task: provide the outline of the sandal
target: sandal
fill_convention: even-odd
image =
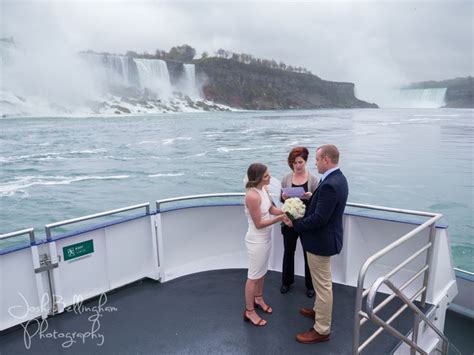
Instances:
[[[264,306],[263,306],[259,304],[254,301],[254,303],[255,307],[259,308],[264,312],[268,314],[272,314],[273,312],[272,308],[269,306],[268,305]],[[254,296],[254,298],[263,298],[263,295],[257,295],[259,296]]]
[[[262,318],[261,317],[257,323],[254,323],[254,322],[251,318],[247,316],[247,312],[250,312],[255,311],[254,309],[250,310],[246,309],[245,310],[243,314],[243,320],[250,323],[255,326],[265,326],[267,323],[267,321]]]

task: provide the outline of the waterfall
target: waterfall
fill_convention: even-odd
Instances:
[[[395,93],[396,98],[392,106],[402,108],[438,108],[442,107],[446,104],[445,99],[447,88],[427,88],[423,89],[400,89],[396,95]]]
[[[173,90],[172,89],[169,72],[165,61],[156,59],[132,59],[125,56],[87,53],[83,55],[88,62],[93,66],[99,76],[104,77],[104,79],[109,85],[127,87],[137,87],[145,91],[149,91],[161,98],[167,98],[171,96]]]
[[[128,58],[129,57],[113,55],[89,53],[84,53],[80,55],[91,65],[93,70],[98,76],[103,77],[108,84],[128,87],[131,86],[131,82]]]
[[[161,98],[167,98],[171,96],[172,90],[169,72],[165,61],[156,59],[133,59],[137,66],[140,86],[143,89],[147,89],[157,94]]]
[[[128,63],[128,57],[122,56],[114,56],[116,55],[110,56],[106,55],[104,59],[105,65],[109,70],[113,72],[118,73],[121,79],[121,83],[125,86],[130,86]]]
[[[195,71],[195,67],[194,64],[183,64],[184,74],[183,90],[185,94],[189,96],[191,98],[196,98],[200,96],[199,93],[198,89],[196,85]]]
[[[95,77],[99,79],[103,86],[102,90],[106,92],[112,91],[121,95],[135,94],[139,92],[146,97],[154,98],[167,99],[172,97],[174,91],[179,91],[193,99],[200,98],[200,91],[196,84],[195,69],[194,64],[183,64],[182,71],[177,73],[177,79],[174,80],[175,88],[171,83],[170,73],[166,62],[158,59],[149,59],[131,58],[126,56],[109,54],[81,53],[81,57],[86,61],[89,67],[93,72]]]
[[[11,58],[17,52],[15,44],[11,41],[3,39],[0,38],[0,65],[6,65],[10,64]],[[2,74],[0,69],[0,75]]]

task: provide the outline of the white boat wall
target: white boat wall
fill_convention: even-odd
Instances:
[[[0,251],[0,331],[38,317],[46,318],[54,314],[63,312],[69,306],[144,278],[149,278],[163,282],[200,271],[248,267],[244,238],[247,228],[241,193],[201,195],[156,201],[156,212],[151,212],[148,203],[55,223],[45,226],[47,240],[35,241],[33,228],[3,235],[2,239],[30,233],[31,243]],[[420,322],[416,336],[407,337],[427,353],[445,347],[441,337],[429,324],[443,331],[446,310],[458,292],[451,254],[447,227],[434,225],[442,216],[438,214],[394,209],[349,203],[344,219],[344,245],[342,253],[332,258],[333,282],[358,288],[353,339],[353,353],[360,353],[371,339],[359,339],[359,329],[366,323],[376,321],[376,311],[384,305],[365,306],[376,292],[391,294],[388,300],[396,297],[389,287],[391,282],[409,301],[405,306],[411,308],[411,300],[434,305]],[[273,228],[273,245],[270,263],[270,270],[281,271],[283,246],[280,228],[276,224]],[[55,233],[59,228],[101,217],[120,216],[113,221],[91,225],[65,233]],[[297,247],[295,272],[300,275],[304,273],[302,251]],[[460,298],[462,310],[472,313],[472,298]],[[409,342],[405,341],[395,350],[395,354],[410,353]],[[391,213],[390,218],[367,216],[367,211]],[[472,292],[472,281],[462,285],[464,292]],[[390,333],[389,325],[380,325]],[[123,213],[134,213],[123,218]],[[415,214],[417,222],[412,221]]]
[[[449,306],[450,309],[467,317],[474,319],[474,273],[459,269],[455,268],[455,272],[458,290],[458,294],[453,301]]]

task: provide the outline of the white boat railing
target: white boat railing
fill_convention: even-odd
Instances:
[[[173,198],[164,199],[156,200],[156,211],[157,213],[161,212],[161,205],[165,203],[179,202],[181,201],[199,199],[203,199],[226,197],[242,197],[246,195],[243,193],[215,193],[213,194],[207,194],[191,195]]]
[[[367,298],[367,312],[370,319],[375,323],[397,338],[403,341],[411,347],[411,354],[415,355],[417,351],[422,354],[429,354],[417,344],[418,336],[418,331],[420,320],[422,320],[431,327],[442,340],[443,342],[441,353],[447,355],[449,343],[447,338],[426,316],[413,302],[425,288],[421,290],[412,297],[408,298],[386,277],[380,277],[373,285],[370,289]],[[395,315],[386,321],[377,316],[374,306],[376,295],[379,289],[384,284],[389,287],[404,303],[404,304],[396,313],[397,315],[404,311],[407,307],[415,314],[414,329],[412,339],[410,339],[389,324],[396,318]]]
[[[416,236],[426,229],[430,227],[429,241],[414,253],[406,258],[403,262],[388,272],[384,277],[388,279],[421,254],[426,251],[427,253],[425,264],[408,280],[399,287],[403,290],[420,276],[423,275],[423,284],[420,290],[417,291],[413,300],[421,295],[421,307],[425,306],[428,287],[429,273],[433,262],[432,258],[435,233],[435,225],[438,220],[442,218],[442,214],[400,209],[388,208],[380,206],[349,203],[346,206],[370,209],[374,210],[429,217],[431,218],[368,258],[362,266],[360,270],[357,284],[356,299],[354,314],[353,354],[360,354],[382,331],[384,327],[380,327],[360,345],[360,328],[370,318],[368,314],[362,311],[362,306],[363,298],[369,294],[370,288],[364,290],[364,284],[368,269],[372,265],[379,259]],[[396,297],[395,293],[388,297],[371,311],[375,313],[380,310],[387,304]],[[390,322],[400,315],[403,310],[399,310],[391,317]],[[416,324],[416,329],[418,328],[419,318]]]
[[[9,270],[8,277],[3,281],[16,287],[1,288],[0,331],[41,316],[45,318],[49,315],[63,312],[65,308],[77,302],[79,294],[81,299],[87,299],[146,277],[158,280],[158,265],[156,255],[156,242],[151,223],[150,204],[144,203],[49,224],[45,226],[46,239],[35,240],[34,228],[30,228],[0,235],[1,241],[29,234],[30,238],[28,245],[22,240],[17,243],[14,241],[0,251],[0,269]],[[134,210],[145,208],[143,213],[100,224],[93,224],[81,229],[75,228],[71,231],[52,237],[52,230],[56,228]],[[22,297],[27,300],[32,308],[19,316],[14,313]],[[130,240],[133,240],[134,248],[129,248]],[[123,257],[125,249],[127,258]],[[93,273],[94,277],[87,277]]]
[[[245,193],[213,193],[156,200],[156,213],[150,212],[149,203],[145,203],[49,224],[45,226],[47,240],[40,243],[35,242],[33,228],[23,230],[11,233],[0,235],[0,239],[10,238],[24,234],[29,234],[34,266],[32,270],[33,274],[42,266],[39,252],[46,252],[50,258],[50,266],[56,268],[47,271],[52,273],[50,278],[57,280],[59,288],[63,283],[62,292],[69,292],[65,284],[70,278],[69,270],[56,266],[59,262],[54,259],[60,249],[64,251],[64,247],[70,247],[71,243],[82,242],[86,239],[92,239],[97,247],[97,257],[82,259],[84,265],[96,260],[108,260],[108,265],[100,280],[105,285],[95,288],[94,294],[107,291],[133,281],[141,277],[162,278],[167,270],[171,270],[170,278],[179,274],[173,270],[176,266],[174,261],[170,264],[163,261],[163,228],[162,221],[173,221],[179,223],[176,219],[189,207],[205,207],[209,205],[173,206],[164,211],[163,204],[195,200],[221,198],[242,198]],[[344,267],[346,274],[338,279],[350,285],[357,284],[353,340],[353,354],[361,353],[383,330],[381,326],[360,346],[360,329],[370,319],[369,312],[362,312],[363,299],[368,296],[375,280],[372,275],[365,280],[369,269],[379,267],[374,263],[382,257],[398,247],[404,244],[403,259],[400,263],[390,260],[390,270],[382,276],[387,279],[398,273],[409,263],[426,253],[426,259],[418,271],[410,272],[409,278],[401,284],[397,284],[398,290],[402,291],[423,275],[423,285],[412,297],[413,301],[421,296],[421,305],[425,305],[433,262],[433,247],[435,243],[436,230],[435,224],[443,216],[440,214],[353,203],[347,203],[348,207],[365,209],[416,216],[429,217],[427,222],[414,224],[402,222],[398,220],[384,220],[394,224],[402,223],[404,227],[386,238],[371,239],[377,242],[369,248],[362,249],[361,259],[354,259],[354,254],[345,254],[340,258],[350,258],[352,267]],[[102,225],[60,236],[60,240],[52,237],[52,229],[58,227],[132,210],[146,207],[146,213],[142,216],[147,218],[141,222],[139,236],[141,244],[136,244],[137,251],[133,257],[132,267],[137,266],[140,260],[151,260],[147,265],[135,269],[132,273],[128,274],[120,254],[110,254],[127,248],[133,226],[126,223],[119,229],[112,227],[118,223],[112,222],[106,225]],[[398,295],[392,293],[382,302],[369,311],[375,314]],[[407,242],[417,238],[421,233],[429,240],[420,246],[420,242],[412,243]],[[55,288],[50,283],[50,293],[52,297],[52,312],[58,311],[54,301]],[[361,215],[351,216],[350,213],[346,216],[349,221],[354,220],[358,223],[367,217]],[[242,212],[238,224],[239,230],[245,227],[245,217]],[[212,213],[219,212],[218,208],[208,212],[207,218],[213,220]],[[168,243],[165,243],[169,250],[174,231],[171,235],[167,235]],[[357,277],[356,270],[352,269],[353,265],[362,265]],[[73,301],[73,295],[69,295],[65,307]],[[224,223],[221,232],[226,233],[228,226]],[[357,235],[364,236],[367,230],[360,230]],[[86,267],[97,271],[97,265],[90,265]],[[10,324],[0,324],[0,329],[4,328]],[[382,273],[377,270],[376,278],[380,277]],[[41,250],[33,250],[37,245],[41,246]],[[364,290],[364,281],[370,282]],[[102,248],[100,243],[105,243],[107,249]],[[212,202],[209,206],[222,206]],[[417,249],[411,254],[407,249]],[[204,255],[212,259],[216,255]],[[106,232],[113,228],[114,234]],[[341,265],[345,265],[345,259],[341,260]],[[239,205],[243,205],[243,200],[239,200]],[[392,316],[396,318],[401,311]],[[377,247],[381,249],[373,254]],[[405,228],[412,228],[407,233]],[[73,266],[79,263],[72,263],[69,268]],[[167,226],[168,231],[173,226]],[[379,232],[378,228],[372,234]],[[429,231],[429,235],[425,233],[422,231]],[[398,233],[404,233],[400,238]],[[349,230],[352,222],[349,222]],[[138,243],[135,237],[134,243]],[[79,290],[76,288],[70,292]],[[89,297],[94,295],[90,292]],[[363,253],[372,253],[373,255]]]
[[[25,229],[13,232],[0,235],[0,240],[4,239],[3,240],[19,236],[26,234],[29,234],[30,242],[30,244],[33,244],[35,241],[34,228],[27,228],[29,229]]]
[[[390,252],[418,235],[426,229],[430,229],[429,237],[429,241],[418,249],[412,254],[406,257],[403,261],[383,276],[388,279],[404,268],[408,264],[424,253],[426,253],[426,262],[418,271],[399,287],[400,292],[406,288],[423,274],[423,286],[413,295],[413,300],[421,296],[421,307],[425,306],[428,287],[429,275],[432,263],[432,252],[434,244],[436,222],[442,218],[442,214],[403,209],[389,208],[381,206],[364,204],[352,203],[348,202],[346,206],[351,207],[415,216],[428,217],[430,219],[416,227],[367,259],[360,269],[357,286],[353,340],[353,353],[358,354],[364,350],[385,328],[380,327],[360,346],[360,327],[370,319],[367,313],[362,311],[362,303],[364,298],[369,295],[370,288],[364,289],[364,284],[367,273],[369,269],[376,261]],[[218,194],[209,194],[185,196],[176,198],[165,199],[156,201],[156,206],[157,212],[160,212],[162,204],[188,200],[221,197],[244,196],[243,192],[231,194],[223,193]],[[380,310],[398,295],[395,292],[370,311],[374,314]],[[407,306],[407,305],[393,315],[389,322],[397,318]],[[417,330],[419,325],[420,317],[416,317],[417,320],[415,325]]]
[[[150,214],[150,203],[144,203],[135,205],[113,210],[103,212],[71,219],[49,224],[45,226],[45,231],[48,242],[52,238],[51,234],[51,230],[54,228],[75,223],[83,222],[84,221],[94,219],[124,212],[128,211],[142,208],[146,208],[146,215]]]

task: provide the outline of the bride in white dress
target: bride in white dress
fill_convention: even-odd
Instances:
[[[256,313],[255,308],[261,308],[265,313],[272,314],[272,308],[265,303],[263,296],[264,277],[267,272],[271,246],[271,225],[283,220],[284,216],[283,212],[272,204],[271,200],[266,187],[270,182],[270,174],[268,168],[263,164],[255,163],[250,165],[247,171],[248,182],[246,183],[245,210],[249,225],[245,240],[249,258],[248,276],[245,287],[246,309],[244,313],[244,321],[250,321],[253,325],[260,326],[267,325],[267,321],[263,319]]]

